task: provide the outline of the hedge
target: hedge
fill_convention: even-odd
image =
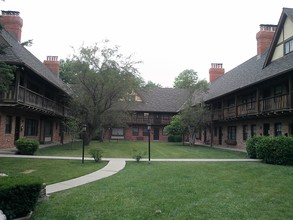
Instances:
[[[27,216],[30,212],[34,210],[41,190],[42,185],[42,181],[38,178],[34,177],[20,176],[9,176],[7,177],[0,177],[0,199],[0,208],[6,216],[7,219],[11,219],[16,218]]]
[[[180,135],[172,135],[168,136],[168,142],[182,142],[182,136]]]
[[[265,136],[262,136],[258,137],[254,137],[250,138],[247,142],[247,152],[249,157],[252,158],[256,158],[261,159],[266,163],[272,164],[287,165],[292,165],[293,163],[293,137],[278,136],[276,137]]]
[[[19,138],[15,143],[17,150],[17,154],[26,155],[33,155],[37,150],[39,146],[39,142],[38,141],[24,138]]]

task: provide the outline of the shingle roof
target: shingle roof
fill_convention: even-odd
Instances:
[[[157,112],[178,112],[183,104],[184,104],[190,95],[190,93],[188,90],[175,88],[155,88],[151,89],[142,89],[136,92],[141,97],[142,101],[143,102],[136,102],[132,105],[128,107],[128,110],[133,111]]]
[[[0,44],[7,46],[8,47],[4,49],[5,53],[6,54],[0,54],[0,62],[11,63],[11,64],[25,66],[41,77],[57,87],[58,88],[66,92],[67,89],[64,83],[55,74],[50,71],[50,69],[39,60],[23,46],[13,37],[6,31],[4,29],[0,31]]]

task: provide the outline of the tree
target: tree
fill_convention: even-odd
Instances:
[[[16,68],[17,67],[6,64],[2,62],[0,62],[0,93],[4,93],[8,91],[9,87],[10,86],[13,79],[14,79],[14,75]]]
[[[189,89],[194,90],[207,88],[208,83],[207,82],[206,80],[199,80],[198,77],[197,72],[191,69],[186,69],[177,76],[174,81],[173,86],[175,88]]]
[[[62,69],[65,73],[69,71],[72,78],[73,85],[71,87],[73,92],[71,104],[74,116],[79,119],[79,121],[87,125],[86,138],[86,144],[88,144],[97,131],[108,125],[105,124],[105,117],[108,117],[109,112],[113,111],[113,105],[122,101],[126,102],[125,96],[135,88],[139,86],[140,80],[137,69],[134,66],[140,62],[133,61],[131,56],[126,57],[119,53],[118,46],[109,47],[109,41],[105,41],[101,44],[95,44],[89,47],[81,47],[75,55],[70,59],[66,60],[66,64],[67,68]]]
[[[148,89],[155,88],[162,88],[162,85],[158,84],[160,83],[155,83],[151,81],[148,81],[143,87]]]

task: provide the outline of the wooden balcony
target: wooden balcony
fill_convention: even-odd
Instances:
[[[21,86],[18,87],[18,93],[14,92],[16,91],[14,86],[12,86],[7,93],[0,95],[0,104],[13,106],[14,105],[20,105],[25,106],[31,109],[32,110],[38,111],[46,114],[64,116],[69,116],[69,108],[68,108],[61,104],[47,98],[35,92]]]
[[[255,101],[253,102],[245,103],[237,106],[237,115],[239,116],[256,115],[257,113],[257,102]]]
[[[260,108],[260,113],[264,112],[277,111],[286,110],[291,108],[291,106],[289,106],[289,95],[287,94],[283,95],[281,95],[267,98],[260,100],[259,104]]]
[[[288,111],[292,109],[292,105],[291,107],[290,104],[289,98],[290,98],[289,94],[284,94],[286,95],[280,95],[272,97],[261,99],[259,101],[255,101],[238,105],[236,106],[226,107],[222,110],[223,109],[219,109],[213,110],[213,120],[223,120],[234,119],[238,117],[251,116],[267,113],[273,113],[277,112]]]
[[[145,117],[143,116],[134,116],[130,119],[132,120],[128,123],[134,124],[147,125],[149,124],[154,125],[166,125],[170,124],[171,118],[165,119],[162,117],[156,118],[158,117],[152,116]]]

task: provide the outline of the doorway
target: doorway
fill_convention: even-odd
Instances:
[[[16,117],[15,124],[15,130],[14,141],[17,141],[20,137],[20,117]]]
[[[160,134],[160,128],[158,127],[154,127],[154,133],[153,140],[159,140],[159,135],[160,137],[159,132]]]
[[[219,127],[219,133],[218,131],[219,139],[219,145],[222,145],[222,127]]]

